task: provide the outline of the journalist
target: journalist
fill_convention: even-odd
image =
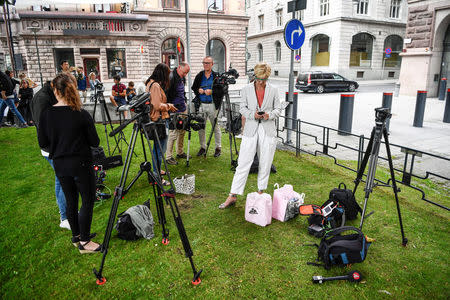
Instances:
[[[72,242],[82,254],[99,252],[102,246],[90,240],[90,232],[94,203],[96,196],[96,184],[92,160],[91,147],[99,146],[99,140],[93,120],[89,113],[81,107],[82,103],[78,92],[76,82],[72,76],[62,73],[53,78],[52,87],[57,103],[42,112],[39,124],[38,137],[40,148],[49,147],[49,158],[53,160],[56,174],[60,182],[66,198],[67,214],[72,233]],[[82,204],[78,212],[78,200],[80,194]]]
[[[258,192],[262,193],[267,187],[271,166],[276,148],[276,127],[275,123],[276,119],[281,113],[281,107],[279,96],[278,89],[267,82],[271,72],[271,67],[265,63],[260,63],[255,66],[255,81],[244,87],[241,92],[241,97],[240,112],[246,120],[245,126],[242,135],[242,140],[239,153],[238,165],[232,183],[230,193],[225,202],[218,206],[221,210],[235,204],[238,195],[242,195],[244,191],[250,168],[253,162],[255,153],[258,152],[259,161],[258,180],[257,178]]]
[[[178,109],[172,104],[167,102],[167,98],[164,89],[167,89],[169,85],[169,79],[170,69],[166,64],[160,63],[155,68],[151,76],[146,80],[146,91],[150,93],[152,108],[150,115],[151,121],[156,122],[163,122],[168,130],[169,111],[174,113]],[[155,172],[161,172],[161,165],[164,153],[165,153],[167,144],[167,134],[160,138],[160,148],[155,140],[153,150],[153,167]],[[163,185],[169,185],[171,184],[163,179]]]
[[[205,118],[208,118],[213,125],[217,114],[217,111],[220,107],[221,103],[214,102],[212,95],[212,88],[214,79],[219,75],[211,69],[214,64],[212,56],[206,56],[202,62],[203,68],[204,70],[198,73],[191,88],[200,101],[201,104],[198,112],[205,114]],[[219,157],[221,153],[221,130],[217,123],[214,130],[215,146],[215,150],[214,157]],[[197,154],[197,156],[203,156],[206,152],[206,138],[205,129],[201,129],[199,132],[199,140],[201,148]]]

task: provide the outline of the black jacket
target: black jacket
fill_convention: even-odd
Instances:
[[[29,104],[33,122],[34,122],[37,132],[39,129],[39,124],[41,113],[58,102],[56,98],[50,85],[50,82],[46,82],[42,88],[36,93]],[[41,148],[48,152],[49,149]]]
[[[204,75],[204,71],[202,71],[198,73],[195,78],[193,84],[191,88],[196,96],[197,97],[199,96],[199,92],[198,91],[200,87],[203,75]],[[215,105],[216,110],[217,109],[220,107],[221,103],[221,101],[219,101],[215,98],[213,96],[213,101]],[[213,81],[214,81],[219,74],[216,72],[212,71]]]
[[[5,95],[8,96],[12,95],[14,90],[15,85],[12,83],[11,79],[8,75],[3,72],[0,71],[0,89],[1,91],[5,91]]]

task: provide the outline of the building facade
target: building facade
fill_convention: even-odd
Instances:
[[[403,62],[400,77],[400,93],[412,96],[416,95],[417,90],[426,90],[428,95],[434,97],[438,94],[439,83],[442,78],[449,79],[450,75],[450,2],[445,0],[408,0],[409,9],[404,52],[401,54]]]
[[[61,60],[68,60],[70,65],[76,67],[83,66],[86,75],[92,72],[96,73],[103,82],[113,82],[112,77],[117,74],[122,76],[123,81],[141,81],[149,76],[156,65],[161,62],[167,63],[173,69],[179,61],[187,60],[187,39],[184,1],[176,0],[137,0],[131,5],[109,4],[93,5],[71,5],[29,6],[23,4],[10,10],[10,22],[17,68],[19,72],[23,70],[30,77],[39,83],[40,75],[37,54],[39,50],[42,77],[44,81],[52,79],[59,70]],[[216,9],[212,12],[210,3],[206,0],[189,1],[191,73],[195,74],[202,69],[202,59],[209,51],[216,61],[215,70],[222,72],[231,65],[242,74],[245,72],[245,32],[248,22],[245,12],[244,0],[234,1],[216,1]],[[9,51],[6,36],[5,24],[1,23],[0,61],[2,69],[10,65]],[[206,49],[210,35],[210,48]]]
[[[302,48],[294,53],[301,58],[295,61],[294,73],[309,71],[331,71],[336,72],[350,79],[367,80],[398,78],[401,62],[401,54],[405,34],[407,10],[405,0],[307,0],[307,9],[295,13],[295,18],[300,19],[304,25],[306,37]],[[247,0],[247,12],[250,17],[248,33],[248,50],[250,54],[249,65],[253,65],[260,61],[265,61],[272,65],[275,76],[285,77],[289,76],[291,50],[285,45],[283,32],[285,25],[292,17],[292,13],[287,13],[287,1],[271,0]],[[390,48],[392,52],[386,57],[385,48]]]

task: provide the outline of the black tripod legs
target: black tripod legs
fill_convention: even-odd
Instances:
[[[394,170],[391,153],[389,144],[388,139],[388,135],[387,130],[388,129],[384,128],[383,135],[385,140],[386,148],[388,159],[392,184],[393,189],[395,197],[400,227],[401,231],[402,239],[402,245],[406,247],[408,240],[405,236],[404,231],[401,214],[398,196],[398,191],[396,182],[395,177]]]

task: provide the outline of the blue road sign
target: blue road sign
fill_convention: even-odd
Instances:
[[[391,54],[385,54],[386,59],[387,58],[390,58],[391,56]]]
[[[286,23],[284,33],[284,37],[286,45],[291,49],[294,50],[300,49],[303,44],[305,40],[305,30],[303,24],[297,19],[291,19],[290,21]]]
[[[295,58],[295,60],[300,61],[301,57],[300,55],[296,55]]]

